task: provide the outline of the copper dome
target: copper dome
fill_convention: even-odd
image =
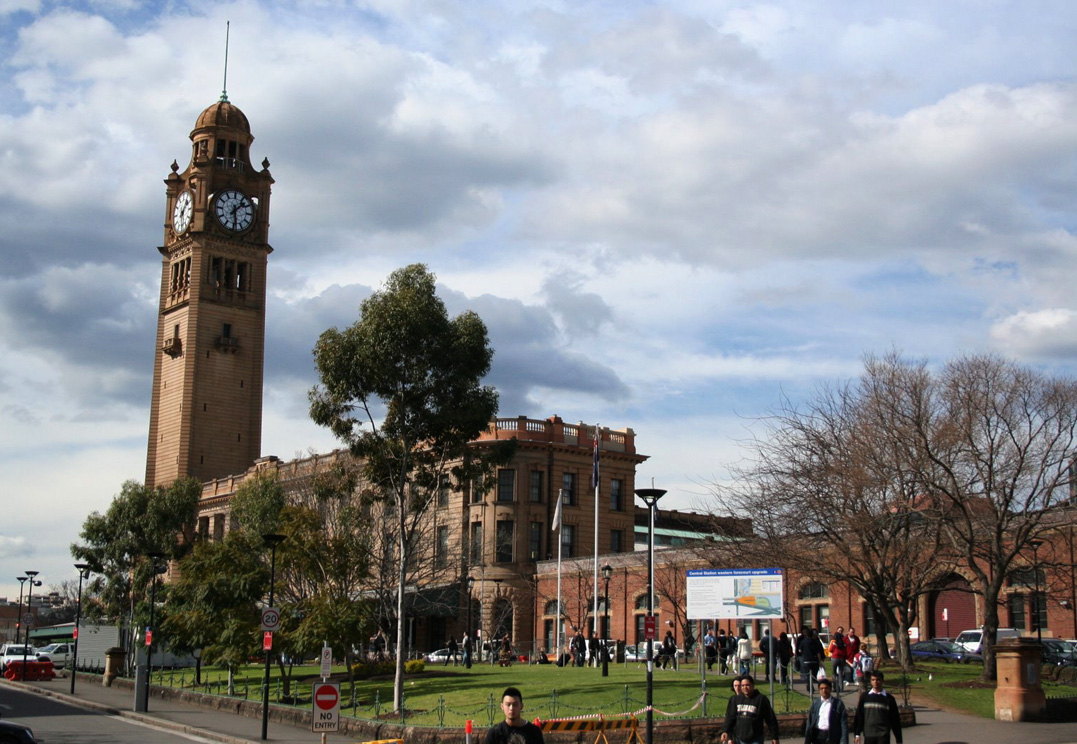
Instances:
[[[195,130],[206,128],[221,127],[239,130],[250,135],[250,126],[246,115],[237,107],[226,100],[220,100],[205,109],[199,116],[196,122]]]

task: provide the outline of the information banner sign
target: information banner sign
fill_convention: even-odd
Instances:
[[[688,620],[729,619],[780,619],[783,615],[783,570],[775,568],[763,569],[699,569],[687,571],[686,582],[687,616]]]

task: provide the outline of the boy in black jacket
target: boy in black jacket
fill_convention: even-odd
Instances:
[[[740,694],[734,697],[726,718],[721,737],[722,742],[733,741],[737,744],[764,744],[764,723],[770,734],[772,744],[779,744],[778,722],[768,699],[756,689],[753,677],[744,674],[741,680]]]
[[[854,719],[853,730],[856,744],[860,744],[863,734],[863,744],[889,744],[891,730],[895,736],[896,744],[902,744],[902,734],[899,709],[895,698],[883,689],[884,675],[881,670],[873,670],[870,674],[871,689],[860,696]]]

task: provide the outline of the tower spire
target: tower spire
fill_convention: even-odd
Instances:
[[[227,89],[227,77],[228,55],[230,28],[230,21],[226,21],[226,38],[224,62],[224,74],[222,91],[219,102],[228,102]]]

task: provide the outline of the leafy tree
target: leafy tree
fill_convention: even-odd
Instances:
[[[396,544],[396,673],[393,708],[401,709],[404,665],[405,592],[411,560],[418,548],[416,528],[436,502],[436,494],[451,474],[456,486],[469,482],[475,473],[489,469],[494,453],[503,458],[511,454],[511,444],[469,453],[469,445],[487,426],[497,410],[497,392],[481,383],[493,359],[484,322],[472,311],[450,319],[442,301],[435,295],[435,277],[418,263],[391,273],[385,287],[361,303],[359,320],[345,330],[329,329],[320,336],[313,353],[321,384],[310,392],[312,420],[330,429],[358,460],[373,496],[393,506]]]
[[[159,553],[170,559],[178,559],[188,551],[194,540],[197,502],[201,494],[201,483],[194,478],[180,478],[165,486],[149,488],[135,481],[126,481],[104,515],[95,511],[86,518],[80,536],[82,542],[71,545],[72,556],[89,565],[92,575],[84,591],[96,599],[84,607],[84,617],[117,622],[126,615],[131,629],[148,622],[150,583],[154,575],[148,554]]]
[[[201,666],[203,662],[228,668],[230,686],[236,669],[245,663],[260,648],[257,642],[260,619],[258,606],[269,580],[268,571],[261,558],[263,550],[260,540],[242,531],[228,531],[223,541],[202,541],[180,562],[178,575],[170,587],[166,619],[161,625],[162,633],[174,651],[196,655],[196,683],[201,684]]]

